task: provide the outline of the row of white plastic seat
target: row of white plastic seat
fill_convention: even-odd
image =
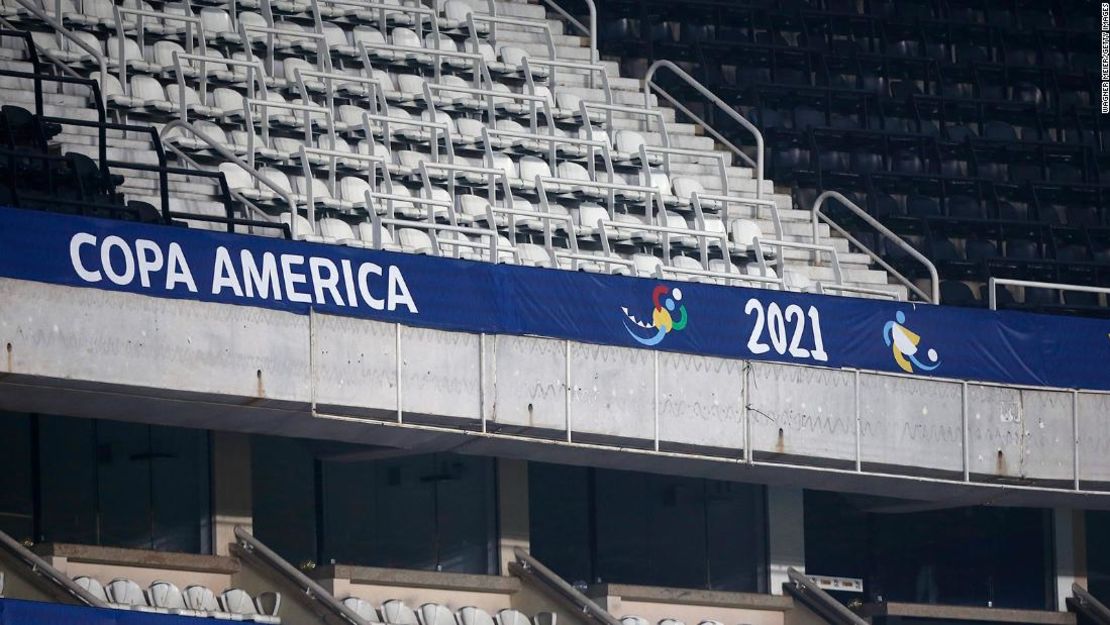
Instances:
[[[119,609],[202,617],[211,617],[227,620],[248,620],[272,625],[282,622],[279,616],[281,593],[265,592],[253,598],[246,591],[236,588],[226,589],[217,596],[211,589],[201,585],[189,585],[182,591],[175,584],[165,581],[155,581],[145,590],[134,581],[126,578],[116,578],[104,586],[95,578],[85,576],[74,577],[74,582],[97,598],[114,608]]]
[[[467,606],[454,611],[444,605],[436,603],[425,603],[415,610],[399,600],[389,600],[383,603],[379,610],[370,602],[354,596],[348,596],[342,600],[343,605],[367,622],[395,625],[557,625],[557,614],[545,612],[537,613],[534,620],[518,610],[512,609],[504,609],[492,616],[484,610],[471,606]]]
[[[637,616],[626,616],[621,618],[622,625],[651,625],[647,619]],[[672,618],[665,618],[658,621],[658,625],[687,625],[684,621]],[[722,625],[721,621],[711,620],[702,620],[698,625]]]
[[[398,26],[416,26],[419,21],[403,8],[400,0],[374,0],[361,7],[349,0],[344,0],[339,4],[321,0],[318,5],[322,17],[333,24],[342,23],[351,25]],[[114,4],[109,0],[60,0],[61,19],[68,26],[90,30],[115,30],[117,26],[115,17]],[[466,26],[467,16],[476,10],[480,13],[484,10],[462,0],[448,0],[442,4],[442,10],[436,21],[439,30],[446,32],[458,32]],[[275,0],[269,4],[274,16],[311,18],[311,3],[301,0]],[[220,20],[217,10],[226,13],[227,0],[192,0],[193,14],[203,15],[209,11],[208,21],[215,20],[205,26],[219,26]],[[16,3],[6,0],[0,3],[0,15],[18,22],[39,22],[36,17]],[[174,36],[183,34],[185,30],[171,19],[164,22],[156,22],[152,29],[155,33]],[[189,15],[183,2],[166,2],[157,7],[159,11],[176,16]],[[55,18],[59,3],[55,0],[39,0],[39,5],[49,15]],[[386,11],[387,24],[381,24],[379,12],[374,5],[396,5],[399,9]],[[258,9],[262,5],[258,0],[235,0],[240,9]],[[124,15],[125,26],[133,26],[134,15]],[[152,9],[153,5],[144,1],[134,8]],[[233,32],[235,28],[225,28]]]
[[[350,212],[354,209],[365,209],[364,194],[386,186],[372,184],[367,177],[358,175],[336,176],[334,185],[314,177],[310,180],[302,175],[289,175],[275,167],[263,167],[258,171],[262,177],[279,187],[300,206],[307,206],[310,193],[317,207]],[[600,205],[608,200],[606,195],[588,186],[569,183],[545,183],[542,198],[532,182],[542,172],[550,173],[544,161],[537,159],[521,164],[525,169],[529,163],[537,167],[530,179],[516,176],[508,178],[514,205],[532,206],[532,198],[542,203],[545,196],[550,211],[585,210],[593,207],[608,214],[608,210]],[[455,201],[447,189],[432,182],[444,182],[444,177],[438,176],[414,192],[399,182],[388,184],[394,194],[415,198],[410,202],[395,203],[403,210],[419,215],[427,212],[412,206],[421,196],[450,201],[457,207],[457,213],[466,214],[475,202],[488,202],[484,197],[460,193]],[[281,195],[249,174],[235,163],[219,164],[230,189],[252,201],[261,202],[284,208]],[[690,215],[690,200],[706,192],[696,178],[679,177],[673,181],[675,193],[681,193],[685,196],[671,196],[669,183],[664,175],[653,182],[667,184],[665,198],[665,218],[682,228],[686,221],[682,214]],[[657,206],[639,195],[633,196],[627,191],[614,206],[614,211],[643,213],[647,211],[654,213]],[[484,174],[463,173],[456,180],[456,187],[469,187],[477,191],[488,187],[489,178]],[[561,178],[590,180],[584,169],[571,170],[578,164],[563,162],[557,171]],[[701,218],[707,223],[722,223],[716,212],[702,209]],[[247,149],[238,142],[228,146],[231,150]],[[696,209],[690,219],[698,220]],[[494,168],[502,166],[495,162]]]
[[[699,259],[697,245],[683,240],[677,252],[662,250],[667,256],[667,262],[655,254],[645,252],[625,253],[555,244],[540,244],[529,241],[512,241],[498,230],[490,229],[488,218],[465,225],[474,227],[471,234],[458,232],[465,229],[428,223],[393,221],[389,227],[375,226],[367,220],[353,226],[343,220],[331,217],[320,219],[315,226],[299,214],[295,220],[297,237],[306,241],[372,249],[449,257],[489,262],[492,256],[489,237],[497,236],[497,262],[549,268],[574,269],[593,272],[648,277],[672,276],[678,279],[721,284],[755,281],[744,276],[778,276],[773,267],[747,262],[733,263],[722,258]],[[628,228],[619,230],[613,238],[613,244],[620,243],[647,248],[653,232],[636,229],[637,221],[631,220]],[[542,237],[542,213],[536,213],[517,234],[526,239]],[[759,228],[751,222],[734,225],[734,229],[755,228],[755,234],[747,245],[753,247]],[[293,225],[287,213],[282,215],[282,222]],[[667,275],[673,269],[683,273],[676,276]],[[789,270],[782,275],[793,278]],[[657,239],[653,248],[660,251]],[[797,287],[798,279],[790,282]],[[608,238],[613,231],[606,231]]]

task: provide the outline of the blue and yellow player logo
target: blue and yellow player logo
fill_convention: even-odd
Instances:
[[[906,317],[902,311],[897,311],[895,321],[888,321],[883,328],[883,336],[885,344],[892,348],[894,359],[900,368],[908,373],[914,373],[914,368],[924,371],[931,371],[940,366],[938,354],[935,349],[929,349],[925,355],[930,364],[925,364],[917,358],[921,337],[905,327]]]

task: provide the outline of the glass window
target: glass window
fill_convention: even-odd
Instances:
[[[253,532],[256,537],[288,561],[296,565],[316,560],[316,531],[315,460],[305,441],[286,437],[254,436],[251,442],[252,476],[252,500]]]
[[[756,592],[761,590],[762,568],[766,550],[763,487],[743,484],[633,472],[578,468],[534,463],[530,465],[531,544],[535,556],[568,579],[661,586]],[[595,553],[592,563],[588,554]]]
[[[918,510],[899,500],[807,491],[805,505],[807,571],[812,573],[863,578],[867,601],[930,603],[1028,609],[1050,609],[1052,605],[1051,589],[1051,511],[1025,508],[976,507]]]
[[[493,458],[441,454],[365,459],[381,453],[380,449],[317,441],[258,436],[253,439],[254,525],[256,536],[291,562],[336,562],[355,565],[491,574],[497,573],[496,478]]]
[[[1110,511],[1087,511],[1086,516],[1086,535],[1088,578],[1088,591],[1104,603],[1110,604]]]
[[[23,414],[5,413],[0,412],[0,440],[3,446],[3,453],[0,453],[0,529],[19,541],[34,539],[32,473],[29,469],[32,465],[32,420]]]
[[[209,449],[206,431],[112,421],[41,415],[37,419],[38,435],[38,465],[40,496],[39,540],[198,553],[210,552]]]
[[[324,561],[334,559],[348,564],[489,574],[497,572],[495,478],[492,459],[475,457],[437,454],[372,461],[347,462],[328,460],[321,462],[323,500],[321,543],[321,554]]]

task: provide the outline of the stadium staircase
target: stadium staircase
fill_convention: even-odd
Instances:
[[[536,136],[548,128],[529,119],[527,108],[543,109],[542,99],[505,95],[505,84],[517,91],[551,94],[562,111],[562,133],[590,140],[576,144],[565,142],[557,148],[603,153],[591,178],[599,181],[614,180],[618,188],[596,185],[588,194],[569,192],[564,181],[556,193],[537,193],[530,180],[535,170],[517,170],[518,163],[494,162],[499,169],[520,178],[530,203],[498,207],[508,193],[495,194],[489,220],[499,224],[502,261],[594,271],[907,300],[907,287],[873,265],[869,256],[851,248],[847,240],[820,223],[816,248],[810,211],[797,210],[788,191],[778,189],[767,179],[759,190],[753,168],[736,164],[735,156],[694,124],[677,122],[674,109],[657,104],[653,94],[647,109],[640,79],[619,76],[619,63],[601,60],[599,71],[587,68],[592,53],[585,38],[564,34],[564,22],[550,18],[540,4],[499,1],[493,4],[498,17],[486,24],[477,12],[471,20],[469,40],[462,25],[451,31],[458,40],[489,42],[494,31],[500,51],[527,57],[506,59],[488,53],[480,63],[486,87],[498,89],[498,132],[508,128],[507,136],[484,138],[504,147],[532,143],[532,153],[517,149],[514,155],[522,162],[548,151],[554,156],[556,142]],[[481,216],[472,221],[444,217],[441,205],[414,208],[401,184],[379,182],[365,202],[386,204],[359,224],[350,210],[334,210],[339,204],[358,205],[363,198],[348,197],[339,188],[343,159],[325,152],[331,144],[320,129],[343,118],[338,99],[321,98],[318,89],[321,78],[291,72],[294,63],[307,73],[324,66],[312,49],[326,39],[318,34],[294,43],[270,46],[249,62],[262,66],[270,100],[283,84],[288,95],[308,86],[312,106],[284,105],[247,104],[240,116],[250,115],[257,127],[263,121],[311,116],[318,127],[316,140],[298,142],[321,153],[297,153],[297,140],[278,145],[279,138],[262,131],[252,149],[236,144],[226,117],[211,113],[215,80],[209,84],[203,102],[184,102],[188,115],[180,116],[181,102],[202,90],[180,89],[176,74],[194,76],[198,66],[210,77],[219,68],[179,48],[176,55],[161,49],[156,58],[151,49],[169,41],[180,47],[182,28],[202,29],[201,6],[193,5],[190,18],[180,15],[159,21],[157,12],[119,13],[120,8],[88,0],[80,16],[63,9],[66,35],[56,36],[60,23],[52,18],[53,2],[35,12],[22,4],[25,0],[4,0],[5,27],[32,29],[44,66],[55,65],[58,73],[74,73],[103,82],[107,106],[118,121],[156,127],[174,165],[209,175],[191,175],[180,169],[169,176],[168,212],[206,217],[177,220],[193,227],[230,228],[224,218],[228,211],[220,181],[210,173],[223,171],[232,194],[239,202],[240,225],[265,221],[289,224],[298,239],[474,258],[482,258]],[[393,179],[413,188],[428,187],[426,194],[443,193],[420,176],[420,161],[445,161],[440,148],[429,150],[427,138],[438,130],[426,123],[405,134],[401,120],[380,135],[392,134],[393,154],[385,154]],[[293,27],[321,32],[321,10],[336,9],[339,4],[315,3],[240,3],[268,16],[266,23],[281,27],[271,28],[241,20],[237,32],[253,39],[284,38]],[[89,90],[74,84],[44,92],[44,114],[53,117],[93,121],[96,117]],[[138,132],[108,131],[106,157],[113,162],[129,161],[157,166],[160,160],[155,140]],[[162,191],[159,171],[128,171],[116,189],[130,200],[159,205]],[[58,151],[98,156],[98,137],[95,127],[67,127],[51,141]],[[636,217],[622,213],[621,193],[629,206],[652,194],[641,185],[647,178],[645,160],[651,169],[650,188],[660,190],[656,205],[667,202],[668,219],[639,215],[647,230],[634,230]],[[130,91],[119,80],[117,44],[116,20],[129,26],[124,35],[131,36],[135,20],[144,23],[145,47],[141,52],[124,51]],[[5,36],[0,51],[0,71],[32,72],[24,40]],[[28,78],[0,77],[6,104],[32,108],[35,95]],[[262,78],[244,60],[221,68],[239,74],[240,96],[251,92]],[[457,158],[452,162],[488,167],[493,159],[514,150],[483,150],[479,139],[469,158]],[[593,219],[574,209],[588,199],[609,210],[609,230],[593,227]],[[216,141],[233,150],[246,167],[239,167],[192,132],[193,127],[216,134],[225,131]],[[341,62],[333,44],[332,74],[366,77],[361,67],[348,56]],[[416,52],[386,45],[364,48],[383,58],[410,55],[409,69]],[[424,152],[404,154],[398,147],[398,136],[419,139],[423,132]],[[205,32],[210,57],[217,43],[235,40],[235,32]],[[534,79],[555,73],[554,85],[533,87],[521,70],[530,62]],[[387,122],[402,106],[384,104],[386,95],[379,90],[377,110]],[[420,118],[422,102],[418,96],[405,102],[403,118]],[[549,197],[558,219],[533,215]],[[104,69],[74,38],[101,49]],[[371,61],[372,66],[390,69],[389,81],[396,81],[400,64]],[[296,204],[307,220],[291,219],[282,197]],[[440,14],[439,23],[466,22],[466,16]],[[514,105],[520,125],[502,124]],[[315,172],[311,191],[305,188],[304,171]],[[372,161],[356,157],[346,162],[353,169]],[[720,249],[729,247],[733,263],[722,263]],[[273,236],[281,230],[249,228],[256,233]],[[343,153],[357,148],[354,132],[349,145],[340,146]],[[581,121],[583,114],[594,122],[594,133]],[[487,176],[492,186],[494,174],[471,171],[471,176]],[[676,257],[662,251],[668,239]],[[440,225],[428,223],[433,207]],[[490,95],[478,91],[471,96],[478,101]],[[670,175],[660,183],[658,173],[668,170]],[[693,193],[709,199],[691,202]],[[446,59],[465,65],[468,58]],[[461,210],[457,198],[449,211]],[[397,15],[386,22],[405,23]],[[309,207],[304,197],[311,193],[314,199]],[[669,146],[670,152],[654,150],[657,146]],[[557,63],[544,65],[546,58],[558,59]],[[616,172],[610,180],[602,169]],[[434,74],[424,65],[429,82]],[[176,129],[164,130],[177,119]],[[314,164],[309,171],[300,160]],[[564,237],[572,228],[577,236]],[[549,182],[552,191],[561,183]],[[543,111],[531,115],[542,120]],[[492,66],[503,73],[489,73]]]

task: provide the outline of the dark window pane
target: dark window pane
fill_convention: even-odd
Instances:
[[[316,546],[315,486],[314,459],[304,442],[292,438],[256,436],[251,439],[253,531],[257,537],[284,558],[296,565],[308,561],[317,561]]]
[[[1088,568],[1088,590],[1097,598],[1105,604],[1110,604],[1110,511],[1087,511],[1086,517],[1087,562]]]
[[[175,428],[151,427],[151,466],[154,549],[192,553],[210,552],[210,470],[208,431]]]
[[[321,558],[349,564],[487,574],[496,572],[496,523],[495,478],[492,459],[441,454],[368,461],[321,460],[322,509]]]
[[[566,580],[573,583],[592,581],[590,551],[590,517],[589,492],[590,472],[589,468],[537,463],[529,463],[529,509],[531,553],[538,559]]]
[[[97,469],[94,421],[90,420],[53,416],[39,416],[38,420],[39,428],[39,464],[41,513],[39,541],[98,544],[97,493]]]
[[[839,494],[807,493],[805,513],[807,569],[820,574],[863,577],[868,601],[884,600],[895,602],[932,603],[1030,609],[1049,609],[1052,603],[1050,595],[1050,511],[1024,508],[983,507],[918,510],[914,504],[895,500]]]
[[[436,483],[438,539],[438,567],[444,571],[493,573],[497,571],[495,470],[492,459],[469,456],[438,455],[434,458],[439,466],[439,475]]]
[[[622,471],[584,469],[553,465],[530,466],[531,545],[534,555],[569,579],[659,586],[715,589],[754,592],[759,590],[766,550],[763,491],[760,486]],[[596,555],[593,563],[588,559],[591,550]]]
[[[26,414],[0,413],[0,444],[3,450],[0,454],[0,529],[19,541],[33,539],[32,452],[31,420]]]
[[[41,512],[39,541],[64,542],[200,553],[209,551],[210,488],[208,438],[204,431],[114,421],[38,415],[39,468]]]
[[[151,548],[152,531],[149,426],[124,422],[98,421],[96,425],[97,446],[96,451],[98,485],[100,544],[124,547]]]

